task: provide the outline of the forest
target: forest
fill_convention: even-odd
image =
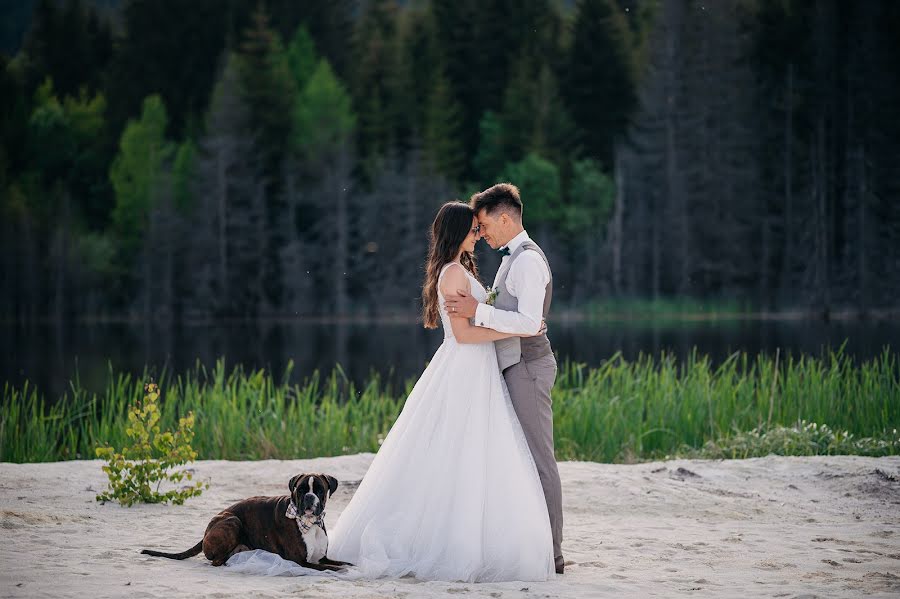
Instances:
[[[820,0],[459,0],[409,1],[379,0],[36,0],[5,8],[0,70],[0,320],[11,323],[92,319],[185,322],[310,317],[416,317],[430,222],[441,202],[466,198],[497,181],[511,181],[521,188],[526,229],[544,248],[553,267],[556,305],[578,311],[611,297],[625,301],[686,298],[704,302],[732,302],[756,312],[798,311],[825,318],[838,310],[864,316],[897,307],[900,281],[900,2]],[[492,273],[497,259],[481,247],[483,273]]]

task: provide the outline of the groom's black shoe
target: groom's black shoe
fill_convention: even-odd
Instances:
[[[557,574],[563,574],[565,567],[565,562],[563,556],[557,556],[555,559],[555,570]]]

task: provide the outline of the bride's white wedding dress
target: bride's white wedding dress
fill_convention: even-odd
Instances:
[[[493,343],[461,344],[454,338],[442,295],[438,293],[445,339],[420,377],[355,494],[329,533],[328,558],[351,562],[363,577],[412,575],[423,580],[468,581],[546,580],[555,576],[549,518],[537,471],[499,369]],[[470,274],[472,295],[483,303],[487,292]],[[440,271],[443,275],[453,262]]]

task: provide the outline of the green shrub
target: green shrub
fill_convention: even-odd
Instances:
[[[126,507],[138,502],[183,504],[186,499],[200,495],[207,484],[199,481],[183,487],[159,492],[162,482],[179,483],[185,479],[192,480],[191,472],[182,470],[169,471],[173,468],[194,460],[198,455],[192,448],[194,418],[191,412],[179,419],[177,431],[173,433],[168,431],[161,432],[159,424],[160,413],[157,401],[160,395],[158,386],[151,382],[145,386],[144,401],[136,401],[128,413],[128,426],[125,431],[133,444],[120,452],[109,446],[96,447],[96,456],[108,461],[102,468],[109,478],[109,488],[96,496],[97,501],[117,501]]]
[[[900,451],[900,437],[896,429],[878,437],[858,437],[845,430],[834,430],[826,424],[819,424],[802,420],[792,426],[774,426],[770,428],[760,427],[747,432],[736,431],[732,436],[707,442],[699,449],[684,447],[678,452],[677,457],[711,459],[741,459],[771,455],[798,456],[827,455],[855,455],[874,456],[897,455]]]

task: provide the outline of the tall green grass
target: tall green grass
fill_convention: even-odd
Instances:
[[[192,410],[195,416],[195,433],[193,446],[201,459],[248,459],[308,457],[376,450],[383,433],[388,430],[402,407],[402,399],[388,395],[376,375],[362,388],[356,388],[337,367],[329,376],[312,375],[301,385],[288,385],[291,365],[278,383],[264,370],[246,372],[239,366],[227,373],[222,359],[210,372],[200,366],[183,376],[171,377],[164,372],[158,381],[162,392],[160,425],[163,430],[175,428],[178,417]],[[110,381],[103,395],[89,395],[73,380],[70,392],[56,402],[49,404],[33,386],[25,385],[21,390],[4,385],[0,430],[0,461],[27,462],[94,458],[94,447],[103,442],[119,448],[128,442],[125,432],[128,406],[142,397],[144,380],[110,372]]]
[[[617,462],[680,455],[697,455],[699,448],[711,447],[710,456],[719,457],[713,449],[747,433],[794,426],[801,421],[828,425],[840,434],[873,439],[873,443],[864,442],[852,453],[900,454],[900,377],[896,355],[885,349],[878,358],[857,365],[839,350],[821,359],[805,356],[799,358],[735,353],[715,368],[708,357],[695,353],[680,362],[668,354],[656,359],[645,355],[630,363],[617,355],[595,370],[571,363],[561,368],[554,391],[554,428],[557,458]],[[827,445],[818,453],[833,453]],[[756,453],[749,449],[744,455]]]
[[[695,353],[680,363],[672,355],[644,356],[630,363],[617,354],[597,369],[573,363],[562,364],[553,393],[554,425],[557,459],[623,462],[679,455],[719,457],[745,457],[771,451],[806,455],[820,453],[900,454],[900,375],[896,355],[886,349],[878,358],[857,365],[839,350],[823,358],[736,354],[714,368],[708,357]],[[161,427],[172,428],[183,413],[193,411],[196,418],[194,445],[201,459],[298,458],[375,451],[400,411],[413,382],[395,392],[374,374],[362,388],[353,385],[338,367],[327,376],[313,375],[300,384],[288,384],[290,368],[279,382],[265,371],[246,371],[239,367],[227,371],[221,359],[210,372],[200,366],[182,376],[161,375]],[[5,384],[0,412],[0,461],[27,462],[93,458],[97,443],[125,444],[126,407],[141,396],[144,379],[110,373],[110,382],[103,394],[90,394],[74,379],[67,395],[49,403],[31,384],[16,388]],[[825,424],[830,437],[808,423]]]

